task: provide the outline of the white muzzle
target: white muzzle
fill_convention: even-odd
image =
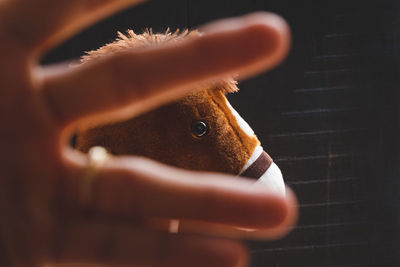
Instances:
[[[256,183],[261,183],[267,187],[270,191],[276,192],[282,195],[285,195],[285,186],[282,174],[279,168],[272,160],[269,156],[263,149],[260,145],[254,151],[249,159],[241,171],[240,176],[249,177],[249,178],[258,179]]]

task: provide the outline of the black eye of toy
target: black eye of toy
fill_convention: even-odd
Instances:
[[[191,128],[192,133],[197,137],[202,137],[206,135],[208,131],[208,127],[206,123],[202,121],[196,121],[192,123]]]

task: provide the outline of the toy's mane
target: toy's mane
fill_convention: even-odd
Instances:
[[[191,31],[187,30],[181,31],[179,29],[172,33],[168,28],[164,33],[153,33],[152,29],[147,29],[141,34],[136,34],[133,30],[129,30],[124,34],[118,31],[118,38],[114,41],[99,48],[99,49],[87,52],[84,56],[80,57],[83,64],[94,59],[97,59],[106,55],[117,53],[130,48],[143,48],[153,46],[158,44],[179,42],[186,38],[191,38],[199,36],[199,31]],[[232,78],[227,78],[215,83],[212,87],[224,93],[232,93],[238,91],[237,82]]]

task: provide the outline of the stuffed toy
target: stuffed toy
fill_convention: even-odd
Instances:
[[[110,153],[116,155],[138,155],[150,158],[163,163],[186,169],[203,171],[220,172],[256,179],[270,189],[285,195],[285,188],[281,172],[268,154],[263,150],[258,139],[250,127],[231,106],[225,95],[238,91],[237,82],[233,79],[229,78],[216,83],[208,85],[203,85],[182,98],[166,105],[128,120],[101,125],[84,127],[78,130],[76,142],[76,148],[84,152],[95,146],[102,146]],[[131,29],[125,34],[119,33],[119,38],[113,42],[87,54],[82,57],[82,64],[92,60],[128,49],[137,48],[144,48],[159,44],[180,42],[185,39],[198,37],[199,33],[195,31],[171,32],[168,29],[165,33],[155,34],[150,29],[141,34],[136,34]]]

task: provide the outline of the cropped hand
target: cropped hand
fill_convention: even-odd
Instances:
[[[184,95],[197,83],[208,82],[237,73],[243,78],[273,67],[283,59],[289,47],[289,31],[285,22],[277,15],[260,13],[213,23],[202,28],[203,36],[174,45],[163,45],[151,49],[131,50],[72,68],[67,63],[51,66],[40,66],[37,61],[48,50],[85,27],[117,11],[140,2],[136,0],[1,0],[0,5],[0,122],[0,146],[3,151],[0,156],[0,252],[7,266],[38,266],[48,263],[90,263],[112,265],[179,266],[241,266],[246,264],[247,253],[238,238],[256,238],[267,239],[281,237],[293,224],[296,217],[295,198],[289,189],[285,197],[276,195],[248,181],[225,175],[184,171],[138,157],[112,157],[96,171],[90,204],[82,201],[82,190],[90,165],[87,156],[71,149],[67,144],[74,128],[89,118],[118,119],[138,114]],[[188,222],[187,230],[176,234],[161,231],[149,223],[154,218],[168,219],[173,218]],[[243,228],[255,229],[251,233]]]

